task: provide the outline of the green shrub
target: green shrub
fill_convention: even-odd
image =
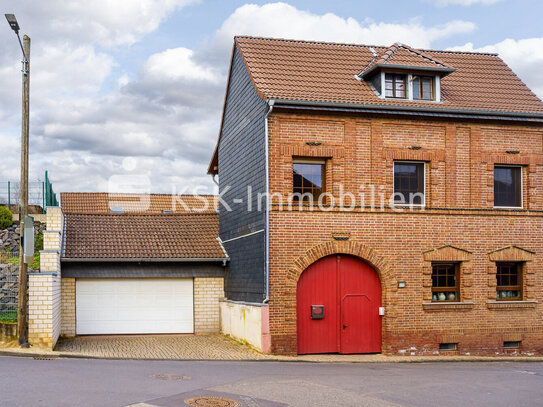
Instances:
[[[34,255],[33,263],[30,266],[32,269],[36,271],[37,270],[40,268],[40,253],[38,252],[37,251]]]
[[[6,229],[6,228],[10,227],[13,223],[13,217],[11,211],[7,208],[3,206],[0,206],[0,230]]]
[[[34,248],[35,252],[40,252],[38,251],[43,250],[43,233],[39,232],[41,233],[36,234],[35,237],[34,244]]]

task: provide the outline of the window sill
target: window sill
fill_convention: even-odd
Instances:
[[[527,309],[535,309],[538,302],[536,301],[492,301],[487,303],[487,308],[490,309],[504,310]]]
[[[468,311],[474,308],[474,303],[470,302],[433,302],[429,303],[423,303],[422,305],[424,310],[433,312],[433,311],[437,312],[446,311]]]

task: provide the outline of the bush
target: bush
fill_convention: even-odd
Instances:
[[[11,211],[7,208],[3,206],[0,206],[0,230],[6,229],[6,228],[10,227],[13,223],[13,217]]]
[[[43,250],[43,233],[39,232],[41,233],[36,234],[35,237],[34,244],[34,248],[35,252],[40,252],[38,251]]]

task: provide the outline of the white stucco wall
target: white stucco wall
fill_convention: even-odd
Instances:
[[[263,304],[251,304],[224,300],[220,302],[221,322],[221,332],[234,338],[240,341],[248,343],[258,350],[266,353],[269,352],[269,329],[268,306]]]

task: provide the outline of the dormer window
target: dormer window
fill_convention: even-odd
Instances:
[[[397,98],[404,99],[407,97],[406,86],[406,75],[401,74],[397,74],[385,73],[385,98]]]
[[[392,99],[406,101],[441,103],[441,79],[454,71],[454,68],[444,63],[425,51],[417,50],[402,44],[397,43],[378,53],[374,48],[370,47],[373,58],[369,63],[355,78],[361,81],[366,81],[377,96],[382,99]]]
[[[434,77],[428,76],[420,76],[416,75],[418,76],[413,76],[412,82],[413,100],[435,100],[435,94]]]

